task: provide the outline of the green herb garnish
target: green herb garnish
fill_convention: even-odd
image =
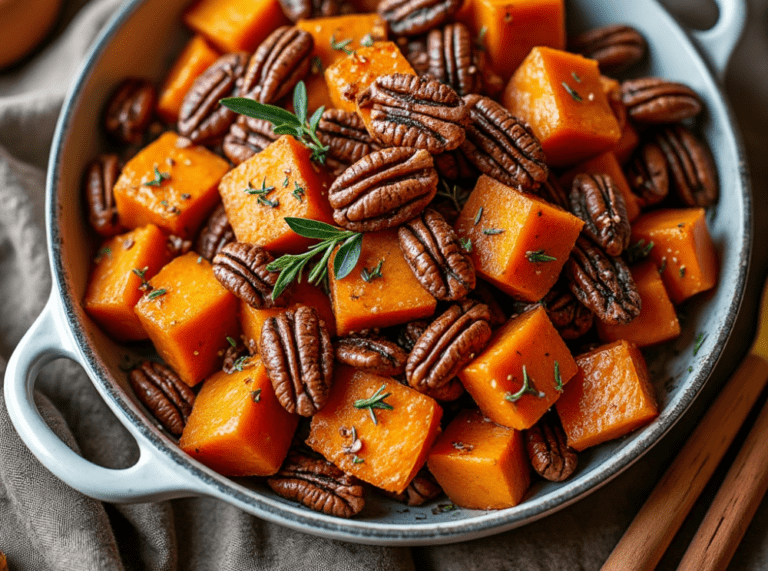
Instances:
[[[536,395],[539,398],[544,398],[546,395],[542,392],[538,391],[533,384],[527,373],[525,364],[523,367],[523,385],[520,390],[515,393],[505,395],[505,400],[514,403],[516,402],[526,394]]]
[[[325,108],[321,106],[310,118],[307,117],[308,101],[306,87],[302,80],[295,87],[293,95],[293,103],[295,114],[276,106],[261,103],[248,98],[233,97],[220,100],[221,104],[235,112],[249,117],[269,121],[273,126],[273,132],[277,135],[292,135],[303,144],[312,151],[311,159],[324,165],[326,154],[330,148],[320,141],[316,133],[317,127]]]
[[[706,336],[703,332],[698,334],[695,340],[694,344],[693,355],[696,356],[707,336]]]
[[[143,183],[143,186],[156,187],[161,186],[164,180],[170,179],[170,173],[160,172],[158,167],[156,164],[154,167],[154,179]]]
[[[361,46],[370,47],[373,45],[374,41],[372,36],[370,33],[367,33],[360,41]]]
[[[583,100],[581,96],[571,87],[565,82],[560,83],[566,90],[573,99],[578,102],[582,102]]]
[[[366,462],[364,458],[361,458],[356,455],[354,455],[352,460],[354,464],[358,464]]]
[[[554,367],[555,389],[559,392],[563,392],[563,383],[561,375],[558,361],[554,361]]]
[[[435,515],[442,513],[454,511],[458,510],[460,508],[456,505],[451,503],[452,504],[441,504],[436,507],[432,509],[432,513]]]
[[[334,275],[338,280],[348,276],[357,264],[361,250],[363,234],[341,229],[319,221],[301,218],[287,217],[283,219],[293,232],[303,237],[320,240],[320,242],[310,246],[306,253],[294,255],[287,254],[270,263],[267,267],[268,271],[281,271],[273,290],[272,299],[276,299],[290,283],[297,279],[301,281],[302,273],[304,269],[315,256],[322,254],[320,261],[315,265],[309,275],[309,283],[316,284],[323,280],[327,273],[328,262],[333,251],[340,245],[334,259]]]
[[[369,283],[379,278],[383,277],[382,270],[382,266],[384,261],[382,258],[372,271],[367,268],[363,268],[361,272],[361,277],[365,282]]]
[[[543,263],[547,262],[556,261],[558,258],[545,254],[545,250],[542,249],[534,251],[526,251],[526,257],[530,263]]]
[[[631,265],[647,257],[650,253],[654,246],[654,241],[646,244],[644,239],[640,239],[639,241],[631,245],[626,251],[628,260]]]
[[[476,226],[480,221],[482,217],[484,208],[481,206],[478,210],[474,219],[474,225]]]
[[[679,274],[680,278],[681,278],[685,277],[686,271],[686,266],[681,266],[679,269]]]
[[[488,235],[497,235],[503,233],[504,231],[503,229],[493,228],[486,228],[488,229],[483,229],[483,234]]]
[[[286,175],[282,185],[283,187],[287,187],[289,184],[289,179],[288,175]]]
[[[165,295],[167,292],[167,290],[162,288],[160,289],[154,290],[147,294],[147,298],[150,300],[153,300]]]
[[[376,415],[375,409],[392,410],[395,408],[383,400],[391,395],[391,393],[386,393],[382,394],[387,384],[383,384],[373,395],[373,396],[367,399],[360,399],[355,401],[354,406],[355,408],[362,409],[367,408],[369,411],[373,422],[376,426],[378,422]]]
[[[226,339],[229,344],[232,348],[236,348],[237,347],[237,343],[236,342],[232,337],[228,336],[227,335]]]
[[[249,359],[249,355],[244,355],[240,357],[233,363],[233,368],[235,371],[242,372],[246,363]]]
[[[305,190],[300,185],[299,186],[297,181],[294,181],[294,185],[295,187],[293,191],[292,192],[293,197],[300,202],[302,202],[303,198],[305,194]]]
[[[581,83],[581,79],[579,75],[572,71],[571,74],[571,75],[573,78],[577,83]]]
[[[251,392],[251,396],[252,400],[255,404],[260,402],[262,389],[260,388]]]
[[[350,39],[342,40],[337,42],[335,39],[335,34],[333,34],[330,39],[330,44],[332,49],[337,50],[344,51],[345,54],[350,55],[354,53],[354,51],[347,48],[347,46],[354,40]]]
[[[459,241],[460,246],[468,253],[471,253],[473,248],[471,238],[460,238]]]

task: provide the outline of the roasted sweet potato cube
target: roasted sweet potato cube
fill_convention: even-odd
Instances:
[[[550,321],[544,308],[538,307],[512,319],[496,331],[484,351],[459,372],[459,377],[484,414],[498,424],[520,430],[532,427],[561,395],[561,389],[577,372],[577,366],[569,350]]]
[[[321,289],[304,280],[293,285],[292,293],[285,292],[281,295],[290,295],[291,302],[288,308],[294,308],[300,304],[315,308],[326,326],[331,337],[335,337],[336,333],[335,318],[329,296]],[[285,308],[270,308],[256,309],[241,300],[240,305],[240,321],[246,345],[254,352],[259,352],[261,331],[266,320],[287,309]]]
[[[147,334],[134,311],[134,307],[142,296],[142,292],[139,288],[142,284],[142,277],[148,281],[171,259],[166,236],[154,225],[149,225],[113,238],[103,243],[95,260],[84,301],[85,310],[103,329],[118,340],[138,340],[147,338]]]
[[[135,228],[149,224],[155,224],[168,233],[185,238],[192,238],[218,200],[217,188],[220,180],[229,169],[228,163],[204,147],[179,145],[180,137],[172,132],[167,132],[142,150],[126,164],[114,188],[115,199],[121,223],[128,228]]]
[[[579,451],[598,444],[623,436],[654,419],[658,413],[653,387],[650,382],[647,366],[642,354],[634,344],[622,340],[600,347],[575,359],[580,371],[567,386],[555,405],[567,437],[568,445]]]
[[[531,194],[522,193],[482,174],[455,224],[456,233],[463,239],[470,241],[472,259],[478,273],[504,291],[521,299],[533,302],[541,299],[553,286],[583,226],[583,222],[571,214]]]
[[[621,137],[612,150],[612,152],[620,165],[624,165],[638,146],[640,141],[638,132],[630,121],[626,121],[622,131]]]
[[[395,44],[391,42],[376,42],[373,46],[363,47],[332,65],[325,70],[325,77],[331,100],[336,108],[352,112],[356,110],[356,98],[372,84],[377,77],[394,73],[415,74],[414,70]],[[365,119],[370,112],[361,115]]]
[[[680,332],[680,326],[674,306],[670,300],[656,265],[650,259],[630,269],[641,300],[641,311],[638,317],[627,324],[609,325],[598,320],[597,327],[600,338],[605,342],[624,340],[635,344],[639,347],[645,347],[669,341],[679,336]]]
[[[201,74],[220,57],[221,53],[214,49],[202,35],[196,35],[188,43],[176,60],[166,78],[160,93],[157,106],[157,113],[167,123],[172,124],[176,122],[185,96],[197,77]]]
[[[214,276],[211,264],[192,251],[175,259],[149,281],[152,291],[144,295],[135,307],[136,313],[159,354],[187,385],[194,386],[220,367],[222,353],[228,346],[227,337],[239,338],[240,330],[237,315],[237,298],[222,286]]]
[[[251,357],[241,371],[236,371],[231,374],[219,371],[205,381],[195,401],[194,407],[180,440],[180,447],[190,456],[223,475],[232,476],[268,476],[277,472],[286,456],[298,423],[298,415],[287,412],[278,401],[265,368],[258,357]]]
[[[318,57],[323,70],[343,59],[350,53],[364,47],[370,47],[373,42],[387,40],[387,25],[384,19],[376,13],[354,14],[306,20],[300,20],[295,26],[313,35],[314,42],[313,57]]]
[[[343,279],[336,279],[333,274],[333,258],[329,262],[330,290],[336,321],[337,335],[344,336],[352,332],[379,327],[385,327],[427,317],[435,313],[436,299],[422,287],[408,265],[400,249],[396,229],[364,234],[361,253],[356,269]],[[366,281],[363,277],[363,270],[374,271],[380,263],[380,276]]]
[[[183,16],[184,23],[197,33],[201,34],[223,52],[254,51],[267,36],[278,27],[290,23],[283,13],[278,0],[199,0],[186,11]]]
[[[329,180],[321,166],[312,162],[309,149],[292,137],[285,135],[231,171],[222,179],[219,190],[228,218],[238,241],[259,245],[274,254],[303,252],[314,241],[293,233],[284,220],[285,216],[314,219],[333,224],[332,211],[327,198]]]
[[[324,407],[312,417],[311,429],[307,444],[344,471],[387,491],[398,493],[403,491],[426,461],[427,454],[439,432],[442,409],[433,399],[392,379],[337,365],[329,398]],[[361,407],[361,402],[374,397],[392,409]],[[363,444],[358,453],[348,453],[343,450],[353,443],[352,429]]]
[[[478,30],[485,29],[482,41],[491,66],[506,82],[535,46],[547,46],[561,50],[565,48],[565,13],[563,0],[476,0],[474,4],[475,8],[475,25]]]
[[[645,244],[654,243],[649,255],[658,267],[670,298],[676,305],[698,293],[712,288],[717,284],[718,269],[717,256],[706,223],[705,210],[700,208],[687,209],[662,209],[644,215],[637,220],[632,228],[632,244],[644,239]]]
[[[613,152],[608,151],[579,164],[562,175],[560,181],[564,189],[570,191],[571,186],[574,179],[577,175],[582,173],[593,174],[605,174],[611,177],[624,199],[626,205],[627,215],[630,222],[634,221],[640,214],[640,206],[637,198],[631,190],[619,162]]]
[[[453,503],[463,508],[487,510],[512,507],[520,503],[530,485],[530,466],[521,431],[497,425],[477,410],[464,410],[449,424],[444,433],[439,436],[428,457],[428,468]]]
[[[568,166],[614,147],[621,137],[621,131],[601,85],[597,62],[578,55],[546,47],[534,47],[509,81],[503,96],[503,102],[512,114],[530,123],[534,133],[540,140],[549,164],[553,166]]]

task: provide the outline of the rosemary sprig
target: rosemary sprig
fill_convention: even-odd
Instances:
[[[561,84],[573,99],[578,102],[582,102],[583,98],[579,95],[579,93],[574,90],[567,82],[563,81]]]
[[[295,87],[293,95],[294,114],[277,106],[265,104],[246,98],[232,97],[219,100],[222,105],[240,114],[254,118],[269,121],[273,126],[273,132],[278,135],[292,135],[303,144],[312,151],[311,159],[324,165],[329,147],[323,144],[317,136],[316,131],[325,106],[318,108],[311,117],[307,118],[308,106],[307,90],[304,82],[300,81]]]
[[[345,54],[350,55],[354,53],[354,51],[347,48],[348,45],[353,41],[351,38],[343,40],[337,42],[335,38],[335,34],[333,34],[330,39],[330,44],[332,49],[337,50],[344,51]]]
[[[533,251],[526,251],[526,257],[529,262],[536,263],[541,263],[555,261],[557,260],[557,258],[546,254],[543,249]]]
[[[523,367],[523,385],[520,390],[515,393],[505,395],[505,400],[515,403],[526,394],[534,395],[541,399],[546,395],[542,392],[537,390],[533,384],[527,373],[525,364]]]
[[[301,281],[303,270],[316,255],[322,255],[320,260],[309,273],[309,283],[316,284],[321,282],[327,274],[328,262],[334,250],[339,246],[338,250],[334,259],[334,275],[338,280],[346,277],[356,266],[360,255],[362,244],[362,234],[341,229],[319,221],[301,218],[285,217],[285,221],[294,233],[307,238],[321,240],[316,244],[310,246],[307,251],[301,254],[287,254],[270,263],[266,268],[270,271],[281,271],[272,293],[272,299],[276,299],[285,289],[289,284],[295,280]]]
[[[376,415],[375,409],[390,410],[394,410],[394,407],[383,401],[392,394],[390,393],[382,393],[386,387],[386,384],[382,384],[380,388],[368,399],[359,399],[354,402],[354,407],[360,409],[368,408],[373,422],[376,426],[378,422]]]

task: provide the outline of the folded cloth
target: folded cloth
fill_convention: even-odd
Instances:
[[[713,383],[670,436],[627,472],[586,499],[558,513],[523,528],[484,539],[447,546],[408,549],[363,546],[317,538],[262,521],[220,501],[199,498],[149,504],[109,505],[84,497],[56,479],[29,452],[12,428],[0,390],[0,549],[6,553],[11,571],[97,571],[131,569],[174,570],[460,570],[526,570],[557,571],[598,569],[717,388]],[[46,249],[43,210],[45,168],[55,122],[67,87],[95,35],[119,5],[119,0],[70,0],[56,39],[26,63],[0,76],[0,374],[16,344],[42,308],[51,286]],[[62,360],[47,367],[38,382],[37,402],[47,422],[68,445],[100,465],[116,468],[130,466],[138,456],[137,447],[77,365]],[[768,77],[754,68],[753,62],[768,60],[768,45],[759,28],[767,10],[764,0],[753,0],[753,26],[737,56],[729,85],[744,119],[742,125],[753,161],[754,188],[762,192],[768,180],[765,161],[768,126]],[[734,569],[768,569],[768,509],[761,509],[734,561]],[[701,501],[659,568],[673,569],[707,504]],[[746,302],[748,316],[740,321],[741,338],[748,339],[756,298],[755,279]],[[715,376],[724,379],[745,347],[735,343]],[[756,197],[756,220],[764,220],[768,210],[765,192]],[[768,227],[758,223],[756,244],[766,244]],[[756,266],[765,267],[765,251],[756,258]]]

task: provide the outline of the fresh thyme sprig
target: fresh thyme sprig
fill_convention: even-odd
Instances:
[[[541,249],[534,251],[526,251],[526,257],[529,262],[536,263],[541,263],[554,261],[558,258],[545,254],[545,250]]]
[[[371,271],[366,266],[361,272],[361,277],[365,282],[369,283],[379,278],[383,277],[382,268],[384,260],[382,258],[378,263]]]
[[[386,384],[382,384],[380,388],[368,399],[359,399],[354,402],[354,407],[360,409],[368,408],[373,422],[376,426],[379,423],[376,416],[375,409],[390,410],[394,410],[393,406],[383,401],[388,397],[391,396],[391,393],[382,393],[386,387]]]
[[[288,217],[283,218],[293,232],[303,237],[321,241],[311,246],[305,253],[293,255],[287,254],[270,263],[266,268],[270,271],[281,271],[272,293],[272,299],[278,298],[288,285],[295,280],[301,281],[303,270],[315,256],[322,254],[321,258],[311,271],[308,279],[309,283],[316,284],[322,281],[327,274],[328,260],[338,245],[338,250],[334,259],[334,275],[338,280],[345,277],[356,267],[361,251],[363,234],[341,229],[319,221],[301,218]]]
[[[168,173],[159,171],[158,165],[154,165],[154,174],[155,178],[152,180],[144,182],[142,186],[156,187],[160,187],[164,181],[170,179],[170,174]]]
[[[324,106],[318,108],[311,117],[307,118],[308,106],[307,90],[304,82],[300,81],[295,87],[293,95],[293,102],[295,114],[279,107],[258,102],[247,98],[233,97],[220,100],[221,104],[235,112],[249,117],[269,121],[273,126],[273,132],[278,135],[292,135],[303,144],[312,151],[312,160],[324,164],[329,147],[323,144],[317,136],[316,132],[319,122],[324,111]]]
[[[542,392],[537,390],[533,384],[527,373],[526,365],[523,365],[523,385],[520,390],[515,393],[505,395],[505,400],[515,403],[526,394],[530,394],[542,398],[546,395]]]
[[[351,38],[339,41],[336,41],[334,33],[330,39],[330,44],[332,49],[337,50],[343,51],[345,54],[350,55],[354,53],[354,51],[347,48],[348,45],[352,43],[353,40]]]

